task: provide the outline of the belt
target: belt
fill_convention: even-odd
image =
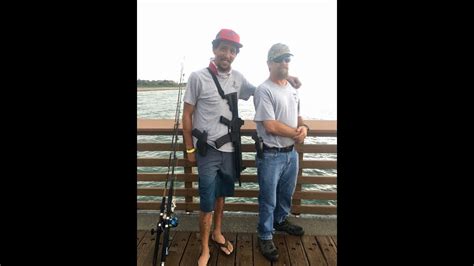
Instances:
[[[263,150],[265,151],[269,151],[286,152],[291,152],[293,149],[294,145],[289,146],[285,147],[277,148],[279,147],[270,147],[264,144],[263,145]]]

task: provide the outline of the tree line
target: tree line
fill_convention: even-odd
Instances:
[[[142,80],[138,79],[137,82],[137,87],[178,87],[179,85],[179,84],[171,80]],[[185,83],[182,84],[185,85]]]

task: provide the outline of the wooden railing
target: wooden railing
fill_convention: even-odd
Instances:
[[[307,175],[303,175],[303,169],[337,169],[337,160],[305,160],[303,154],[308,153],[337,153],[337,144],[300,144],[296,146],[299,156],[299,168],[297,184],[292,203],[292,213],[333,214],[337,214],[337,207],[333,205],[302,204],[301,200],[337,200],[337,191],[306,191],[302,189],[302,184],[322,184],[337,185],[337,175]],[[177,174],[177,181],[184,182],[184,188],[175,188],[175,196],[184,196],[184,201],[178,202],[176,209],[190,211],[199,210],[199,203],[194,201],[194,197],[199,198],[198,188],[192,184],[198,181],[196,167],[195,163],[190,163],[181,155],[176,165],[183,168],[183,173]],[[137,124],[137,135],[172,135],[174,120],[138,119]],[[305,120],[311,129],[308,135],[315,137],[322,136],[337,137],[337,120]],[[137,167],[168,167],[169,158],[141,158],[137,159]],[[171,143],[137,143],[137,151],[172,151]],[[258,203],[230,203],[226,202],[225,210],[230,211],[258,212]],[[166,173],[137,173],[137,181],[165,181],[167,177]],[[138,187],[137,196],[162,196],[164,187]],[[258,190],[248,189],[241,189],[237,184],[234,197],[258,198]],[[143,210],[159,210],[160,201],[137,201],[137,208]],[[250,136],[255,130],[255,123],[250,120],[246,120],[244,125],[241,129],[242,136]],[[257,182],[256,174],[242,174],[241,182]],[[242,144],[242,152],[255,152],[254,144]],[[249,160],[243,159],[243,167],[255,167],[255,159]],[[180,144],[180,151],[184,151],[184,145]],[[181,134],[178,140],[182,143]],[[182,134],[181,127],[179,133]]]

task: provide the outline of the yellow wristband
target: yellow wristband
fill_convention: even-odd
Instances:
[[[192,149],[187,149],[186,152],[189,153],[194,153],[196,149],[194,148],[190,148]]]

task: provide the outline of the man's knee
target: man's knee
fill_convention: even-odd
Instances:
[[[225,198],[226,197],[217,197],[216,200],[216,204],[224,204]]]
[[[210,212],[201,211],[200,214],[200,216],[201,220],[205,220],[204,221],[212,219],[211,218],[213,213],[212,211]]]

